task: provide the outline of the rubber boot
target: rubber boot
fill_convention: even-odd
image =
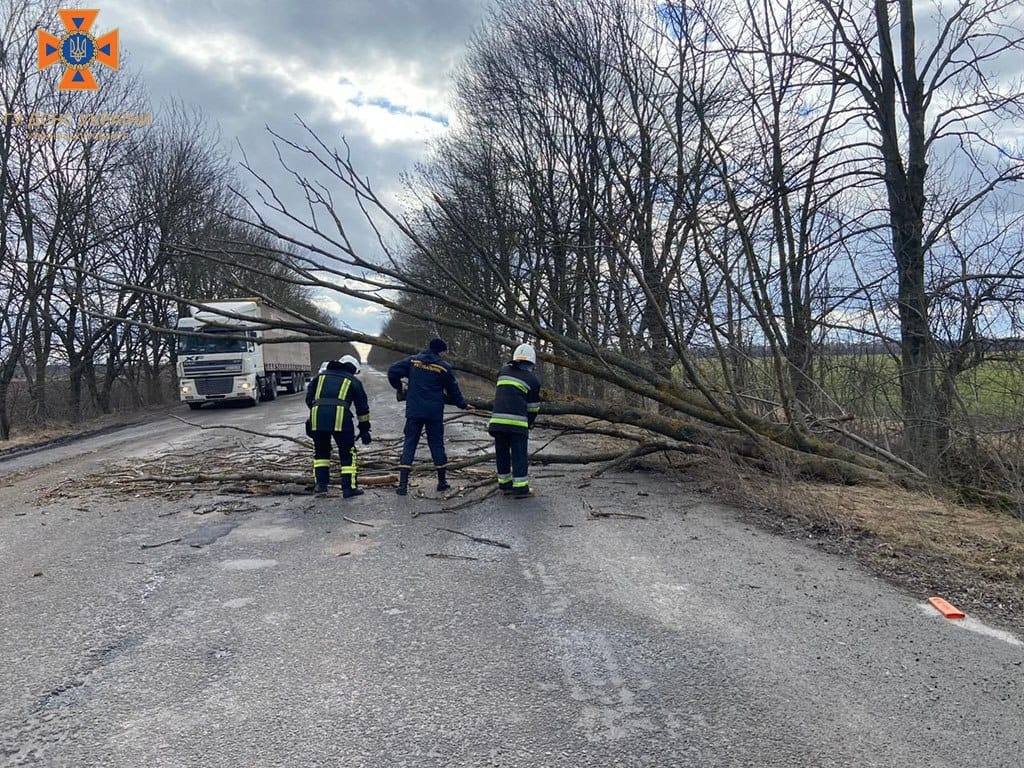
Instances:
[[[523,499],[533,497],[533,492],[528,485],[513,487],[511,495],[513,499]]]
[[[342,477],[342,494],[343,498],[350,498],[356,496],[363,495],[364,491],[356,487],[353,487],[353,476],[347,474]]]
[[[396,491],[397,495],[406,496],[408,492],[408,486],[410,470],[408,469],[400,469],[400,475],[399,484]]]
[[[437,469],[437,478],[438,480],[436,489],[439,493],[450,489],[451,485],[447,482],[446,475],[446,469]]]
[[[510,495],[513,490],[513,486],[511,481],[504,482],[500,481],[498,483],[498,487],[500,491],[503,495]]]

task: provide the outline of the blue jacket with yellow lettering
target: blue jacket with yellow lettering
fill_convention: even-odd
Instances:
[[[370,420],[368,401],[363,385],[351,372],[336,361],[330,361],[323,372],[311,380],[307,387],[305,402],[310,409],[310,429],[314,432],[344,432],[354,434],[352,417],[349,407],[354,404],[356,414],[361,430],[368,429]]]
[[[388,381],[394,389],[400,390],[402,386],[402,379],[408,379],[408,390],[406,400],[406,419],[442,420],[445,404],[450,404],[465,409],[467,404],[456,380],[452,366],[435,353],[428,350],[395,363],[388,369]]]
[[[511,362],[500,370],[496,384],[491,418],[488,425],[488,431],[492,434],[496,432],[528,434],[540,409],[540,391],[541,385],[530,364],[517,362]]]

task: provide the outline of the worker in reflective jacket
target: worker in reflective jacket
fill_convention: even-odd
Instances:
[[[536,363],[536,353],[530,344],[521,344],[516,349],[511,360],[499,373],[495,389],[493,408],[488,430],[494,439],[498,486],[505,493],[517,499],[531,496],[528,471],[528,444],[529,432],[540,409],[540,382],[534,371]]]
[[[354,404],[360,440],[365,446],[372,442],[368,401],[363,385],[356,377],[360,370],[360,363],[353,355],[346,355],[338,360],[328,362],[322,372],[310,381],[306,394],[306,403],[310,410],[310,416],[307,422],[307,432],[314,441],[314,476],[316,493],[326,493],[329,487],[332,440],[337,444],[341,468],[342,494],[345,499],[363,494],[357,485],[357,455],[355,447],[355,430],[349,406]]]

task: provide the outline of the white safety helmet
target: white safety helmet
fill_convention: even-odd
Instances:
[[[348,364],[352,365],[355,369],[354,373],[357,374],[361,371],[361,364],[359,360],[355,357],[351,355],[345,355],[338,360],[339,363],[344,364]]]
[[[515,350],[512,358],[514,362],[527,362],[532,364],[536,364],[536,354],[534,349],[530,344],[522,343]]]

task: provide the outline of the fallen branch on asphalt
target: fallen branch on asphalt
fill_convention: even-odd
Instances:
[[[454,512],[474,505],[484,500],[497,493],[499,489],[494,484],[493,478],[488,478],[482,485],[491,485],[492,487],[485,494],[468,497],[460,503],[452,506],[443,507],[440,511],[447,512]]]
[[[591,518],[611,518],[648,519],[646,516],[632,513],[603,511],[595,508],[585,499],[581,499]]]
[[[451,533],[466,537],[474,542],[507,549],[511,549],[511,545],[506,543],[487,538],[474,536],[454,529],[442,528],[437,528],[437,530]]]
[[[410,517],[414,519],[420,516],[436,514],[450,514],[454,513],[454,510],[447,509],[441,508],[443,509],[429,510],[414,510],[410,513]]]
[[[180,542],[182,539],[179,537],[173,539],[153,544],[141,544],[140,549],[146,550],[161,547],[170,544]]]
[[[278,434],[271,434],[248,429],[232,425],[224,425],[220,424],[208,425],[198,424],[171,413],[171,417],[188,425],[203,430],[231,430],[269,439],[284,440],[292,442],[308,450],[312,443],[308,438],[304,439]]]
[[[204,451],[183,454],[170,451],[146,461],[106,468],[102,475],[81,478],[53,489],[47,497],[56,498],[87,490],[92,494],[105,491],[116,497],[128,490],[135,496],[146,494],[169,496],[171,486],[179,497],[186,497],[198,491],[260,496],[312,494],[314,490],[310,468],[312,451],[307,440],[263,433],[227,425],[201,425],[176,417],[184,423],[204,429],[229,429],[261,437],[282,439],[302,448],[284,447],[273,451],[255,450],[246,445],[231,447],[215,445]],[[583,444],[582,448],[559,453],[550,451],[552,443],[585,434],[586,430],[562,428],[537,440],[538,447],[532,452],[531,463],[538,466],[555,465],[596,466],[595,475],[628,465],[643,456],[661,451],[693,452],[694,446],[649,436],[645,442],[639,432],[589,425],[599,434],[618,440],[616,446],[596,448]],[[495,493],[493,467],[495,461],[491,439],[482,433],[472,449],[448,463],[449,476],[458,490],[443,496],[444,509],[412,515],[451,513],[484,501]],[[359,450],[359,484],[367,488],[393,486],[399,481],[396,471],[397,441],[385,441],[379,446]],[[433,464],[425,462],[413,465],[413,478],[432,474]]]

